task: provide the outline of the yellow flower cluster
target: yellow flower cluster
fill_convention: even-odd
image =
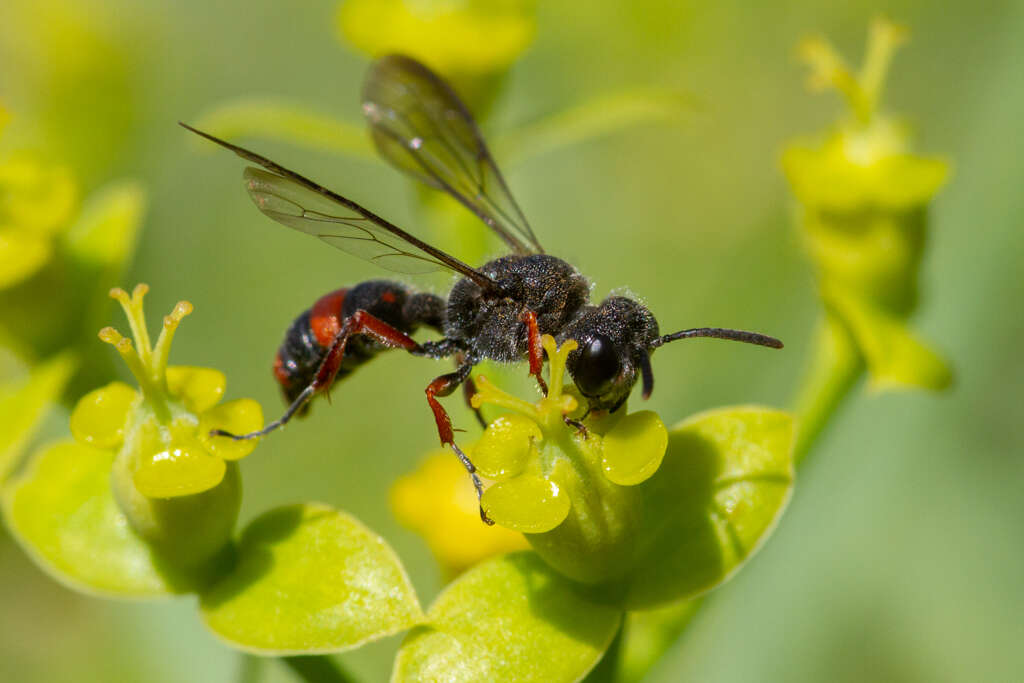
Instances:
[[[949,176],[949,165],[943,160],[912,154],[908,129],[897,120],[878,111],[887,69],[894,51],[905,39],[905,29],[881,18],[872,24],[864,66],[855,74],[825,40],[816,38],[804,41],[800,53],[812,68],[811,85],[818,88],[832,87],[844,96],[849,112],[823,139],[794,141],[785,151],[781,163],[801,207],[802,238],[818,274],[822,298],[838,329],[846,329],[866,361],[874,386],[919,386],[936,389],[948,384],[951,376],[943,361],[907,330],[904,321],[916,306],[919,268],[924,250],[928,204]]]
[[[47,163],[28,153],[18,153],[0,160],[0,289],[8,288],[25,280],[40,270],[52,257],[56,240],[69,226],[78,204],[78,189],[69,169],[63,165]],[[0,131],[8,118],[7,112],[0,107]]]

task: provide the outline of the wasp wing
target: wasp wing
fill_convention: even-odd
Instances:
[[[492,279],[444,252],[422,241],[354,202],[262,156],[182,123],[183,127],[234,152],[243,158],[258,164],[264,168],[247,167],[244,173],[247,191],[261,212],[283,225],[314,236],[339,249],[393,271],[414,274],[449,269],[469,278],[490,291],[496,286]]]
[[[497,233],[517,253],[544,253],[525,217],[513,198],[468,109],[448,84],[420,62],[401,55],[390,55],[379,60],[372,66],[364,86],[362,107],[378,152],[393,165],[430,186],[446,191],[472,211]]]

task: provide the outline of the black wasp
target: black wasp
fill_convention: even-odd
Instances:
[[[598,305],[589,303],[589,282],[570,263],[545,253],[505,183],[468,109],[449,85],[420,62],[394,54],[373,64],[363,90],[362,107],[378,152],[395,167],[454,197],[486,223],[507,245],[512,253],[475,268],[424,242],[358,204],[262,156],[183,124],[186,128],[258,165],[244,170],[247,191],[259,209],[274,220],[390,270],[410,274],[448,269],[461,276],[447,298],[415,291],[400,283],[382,280],[368,281],[324,295],[292,323],[278,352],[273,370],[290,404],[283,416],[256,433],[229,436],[239,439],[259,437],[285,424],[314,397],[384,349],[401,348],[417,356],[456,359],[456,370],[430,381],[425,391],[441,441],[455,451],[471,475],[479,496],[483,489],[470,461],[454,442],[452,423],[436,397],[448,395],[469,379],[472,367],[484,359],[502,362],[529,360],[529,370],[543,389],[541,334],[552,334],[559,343],[574,338],[580,346],[567,358],[567,370],[592,411],[621,408],[639,378],[646,399],[654,388],[650,354],[667,342],[690,337],[717,337],[781,349],[783,343],[765,335],[721,328],[698,328],[660,336],[657,321],[645,305],[624,296],[610,296]],[[420,343],[409,337],[421,325],[439,332],[442,339]]]

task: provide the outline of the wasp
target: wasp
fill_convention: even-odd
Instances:
[[[483,487],[471,461],[456,444],[451,420],[438,399],[469,383],[472,368],[484,359],[505,363],[525,361],[544,393],[542,335],[550,334],[559,342],[575,339],[579,347],[568,356],[567,368],[589,411],[615,411],[621,408],[639,380],[645,400],[655,386],[650,357],[657,348],[681,338],[714,337],[781,349],[781,341],[762,334],[722,328],[695,328],[662,335],[654,315],[638,300],[613,294],[598,304],[589,302],[590,282],[569,262],[545,253],[506,184],[470,112],[449,84],[420,62],[405,56],[389,55],[373,63],[362,91],[362,109],[378,153],[396,168],[458,200],[501,238],[510,253],[475,268],[418,238],[357,203],[265,157],[182,123],[187,129],[255,164],[244,170],[245,187],[259,210],[274,220],[391,271],[415,274],[447,269],[459,277],[447,297],[421,292],[393,280],[371,280],[325,294],[291,323],[274,361],[274,374],[289,405],[283,415],[258,432],[238,435],[218,432],[237,440],[263,437],[306,410],[311,399],[386,349],[402,349],[416,356],[456,359],[455,370],[433,379],[424,390],[442,446],[451,447],[470,474],[479,498]],[[420,343],[411,336],[419,327],[435,331],[441,338]]]

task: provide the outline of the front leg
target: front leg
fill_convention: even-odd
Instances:
[[[522,320],[526,325],[527,329],[529,373],[534,376],[544,395],[548,395],[548,387],[542,375],[543,361],[543,350],[537,317],[535,312],[530,309],[523,313]]]

